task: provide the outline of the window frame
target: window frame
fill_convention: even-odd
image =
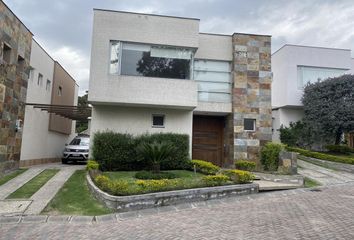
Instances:
[[[121,62],[122,64],[123,47],[123,43],[128,44],[143,45],[151,47],[161,47],[172,48],[183,49],[191,51],[191,59],[188,60],[190,61],[189,68],[189,73],[188,78],[184,79],[176,78],[172,78],[170,79],[183,80],[193,80],[194,72],[194,61],[195,49],[186,47],[176,46],[163,45],[135,42],[124,41],[114,40],[110,40],[109,42],[108,55],[108,75],[118,76],[116,75],[125,76],[130,76],[137,77],[136,75],[132,75],[122,74],[121,71],[122,67]],[[119,43],[119,47],[118,66],[118,70],[115,74],[110,71],[111,54],[112,44],[114,43]],[[141,76],[139,77],[150,78],[150,76]],[[153,77],[156,78],[160,78],[158,77]]]
[[[254,118],[245,118],[243,119],[244,123],[243,121],[244,131],[247,132],[255,132],[256,130],[256,119]],[[246,129],[245,126],[246,125],[245,122],[247,120],[252,120],[253,122],[253,130]]]
[[[165,128],[166,115],[164,114],[152,114],[151,121],[152,121],[151,124],[152,128]],[[154,117],[162,117],[163,124],[161,125],[154,125]]]
[[[37,81],[37,85],[41,87],[42,87],[43,83],[43,74],[39,73],[38,72]]]
[[[57,91],[58,95],[58,96],[62,96],[62,86],[58,86],[58,93]]]
[[[46,91],[50,90],[51,86],[51,82],[48,78],[46,82]]]

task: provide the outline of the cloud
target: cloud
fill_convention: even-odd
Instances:
[[[319,46],[354,49],[354,7],[353,0],[251,0],[181,0],[177,1],[155,0],[104,0],[63,0],[59,1],[37,0],[5,0],[6,3],[34,34],[36,39],[40,39],[43,47],[57,59],[76,79],[80,86],[80,94],[88,88],[89,62],[92,25],[93,8],[98,8],[127,11],[200,18],[200,31],[205,32],[228,34],[235,32],[240,32],[272,35],[272,48],[273,52],[286,43]]]
[[[80,87],[79,90],[79,95],[83,95],[88,88],[89,68],[89,60],[85,55],[74,49],[68,46],[63,46],[54,50],[51,55],[56,60],[69,72],[76,81]]]

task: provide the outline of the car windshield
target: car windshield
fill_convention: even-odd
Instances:
[[[74,145],[85,146],[89,146],[89,138],[74,138],[70,143],[70,145]]]

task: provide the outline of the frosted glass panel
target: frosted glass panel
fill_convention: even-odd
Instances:
[[[230,94],[231,90],[231,85],[228,83],[218,83],[202,82],[198,82],[198,91],[213,92],[227,93]]]
[[[337,77],[342,75],[348,70],[344,69],[327,68],[313,67],[312,67],[298,66],[297,70],[298,76],[298,88],[300,89],[304,87],[307,83],[314,83],[318,81],[319,80],[324,80],[328,78]]]
[[[216,102],[231,102],[231,94],[221,93],[215,93],[203,92],[199,92],[198,95],[199,101]]]
[[[229,83],[231,79],[231,74],[227,72],[214,72],[200,71],[196,71],[195,69],[194,74],[194,80],[203,81],[222,82],[224,82]]]
[[[152,46],[151,49],[151,57],[167,58],[180,59],[186,59],[190,60],[192,56],[192,51],[185,49],[172,48],[168,48],[156,47]]]
[[[118,74],[119,72],[119,53],[120,43],[115,41],[113,41],[111,42],[110,51],[110,73],[113,74]]]
[[[194,70],[214,71],[230,72],[231,71],[231,67],[229,62],[224,61],[220,61],[202,60],[195,60],[194,63]]]

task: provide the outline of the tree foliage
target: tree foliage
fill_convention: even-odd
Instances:
[[[311,130],[305,123],[301,121],[296,121],[298,122],[291,122],[288,127],[281,126],[279,130],[280,132],[280,139],[282,143],[291,146],[306,148],[310,147],[313,144],[312,139],[313,139]]]
[[[339,144],[343,133],[346,133],[354,130],[354,75],[344,75],[342,76],[328,79],[324,81],[311,84],[309,84],[305,87],[302,102],[304,106],[304,114],[305,112],[304,122],[311,130],[313,133],[314,140],[320,143],[332,143]]]
[[[86,90],[86,94],[82,96],[78,96],[78,107],[87,107],[88,105],[88,93]],[[80,133],[88,128],[88,122],[86,121],[76,121],[76,132]]]

